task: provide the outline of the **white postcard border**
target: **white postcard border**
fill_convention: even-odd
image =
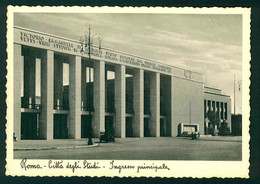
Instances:
[[[7,50],[8,54],[7,67],[7,118],[6,132],[7,134],[6,146],[7,150],[6,159],[6,174],[14,176],[99,176],[108,176],[112,177],[116,176],[121,177],[127,176],[134,177],[139,177],[143,176],[148,177],[199,177],[197,178],[206,177],[206,178],[213,177],[238,177],[249,178],[249,142],[250,138],[249,131],[250,120],[249,122],[250,108],[249,104],[250,66],[250,8],[193,8],[189,7],[183,8],[164,8],[160,7],[152,8],[144,7],[138,8],[126,7],[122,8],[118,7],[50,7],[25,7],[27,6],[18,7],[8,6],[7,35]],[[49,169],[47,166],[40,170],[26,170],[21,168],[20,165],[22,159],[13,159],[13,118],[12,114],[13,110],[13,104],[12,102],[13,96],[13,28],[14,24],[13,15],[16,12],[40,12],[85,13],[148,13],[154,13],[195,14],[243,14],[243,20],[243,84],[243,96],[242,100],[243,106],[242,150],[242,161],[162,161],[158,160],[154,161],[145,161],[141,160],[135,161],[125,160],[114,160],[119,165],[132,165],[136,166],[147,164],[145,165],[150,165],[154,164],[159,166],[165,163],[170,170],[158,170],[157,172],[150,170],[149,171],[143,170],[138,173],[136,169],[122,170],[120,174],[117,170],[108,170],[111,160],[89,160],[93,163],[98,162],[105,166],[104,168],[90,170],[82,169],[77,170],[73,173],[71,169]],[[44,165],[48,165],[48,160],[39,160],[29,159],[28,162],[33,163],[38,163]],[[74,163],[76,160],[63,160],[64,164],[66,162]]]

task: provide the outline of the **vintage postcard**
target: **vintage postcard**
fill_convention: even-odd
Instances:
[[[14,176],[55,176],[162,177],[249,177],[249,118],[250,108],[249,104],[250,64],[250,8],[178,8],[88,7],[18,7],[8,6],[7,50],[8,54],[7,67],[7,141],[6,174]]]

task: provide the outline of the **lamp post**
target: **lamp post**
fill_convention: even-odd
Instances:
[[[235,74],[234,77],[234,115],[236,115],[236,83]],[[242,80],[238,80],[240,81],[237,81],[238,85],[239,92],[241,90]]]
[[[103,39],[102,35],[98,33],[97,33],[92,36],[91,35],[91,29],[89,25],[89,30],[85,35],[80,37],[81,50],[81,54],[83,54],[87,51],[88,56],[89,60],[90,63],[91,59],[91,54],[93,54],[93,45],[94,39],[97,39],[99,43],[99,50],[101,50],[101,42]],[[92,128],[92,104],[90,100],[91,98],[91,89],[92,91],[91,82],[91,68],[89,68],[89,88],[89,119],[90,123],[89,134],[88,145],[93,145],[92,138],[93,131]]]

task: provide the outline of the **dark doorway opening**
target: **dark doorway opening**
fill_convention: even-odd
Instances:
[[[89,135],[91,128],[90,116],[88,115],[82,115],[81,118],[81,138],[88,138],[89,136]]]
[[[113,116],[106,116],[105,119],[105,131],[106,133],[114,136],[114,127],[113,124],[114,126],[113,119],[114,119]]]
[[[150,137],[150,133],[149,122],[149,118],[144,118],[144,137]]]
[[[166,119],[164,118],[160,118],[160,135],[161,137],[165,137],[166,135]]]
[[[54,117],[54,139],[66,139],[68,138],[68,134],[67,119],[67,115],[65,114],[55,114]]]
[[[38,138],[37,133],[38,129],[37,128],[37,121],[38,121],[37,117],[37,113],[22,113],[21,116],[21,139],[24,140],[36,139]]]
[[[131,117],[126,117],[126,137],[133,137],[133,129],[132,124],[133,118]]]

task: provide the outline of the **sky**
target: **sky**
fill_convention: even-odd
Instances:
[[[233,113],[234,81],[234,74],[236,78],[236,113],[242,113],[242,94],[238,87],[238,83],[242,80],[242,15],[192,14],[123,14],[116,13],[112,14],[94,13],[96,14],[82,13],[15,13],[14,20],[15,25],[76,40],[78,40],[88,29],[89,25],[91,25],[92,34],[99,33],[103,36],[102,46],[108,48],[155,60],[164,63],[202,73],[204,74],[204,85],[222,89],[222,93],[231,96],[232,104],[232,111]]]

